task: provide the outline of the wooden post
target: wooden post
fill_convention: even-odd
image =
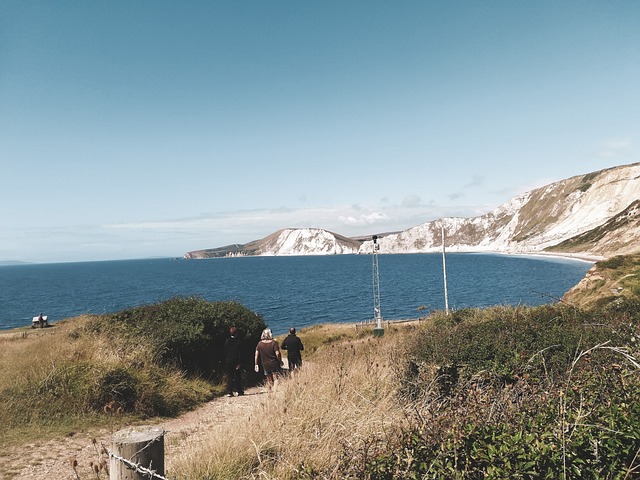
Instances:
[[[112,437],[111,442],[110,469],[110,480],[145,480],[157,478],[164,478],[164,430],[157,427],[141,426],[128,428],[115,433]],[[135,470],[136,465],[141,467],[148,472]],[[156,473],[159,477],[150,476],[149,471]]]

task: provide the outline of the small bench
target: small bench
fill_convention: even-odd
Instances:
[[[32,319],[32,328],[35,328],[41,326],[43,327],[48,326],[48,316],[42,316],[42,326],[40,323],[40,317],[35,315]]]

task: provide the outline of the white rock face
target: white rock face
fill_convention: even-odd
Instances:
[[[379,240],[380,252],[393,253],[432,252],[442,249],[441,226],[445,229],[447,250],[473,252],[491,251],[509,253],[535,253],[573,237],[582,234],[602,225],[640,198],[640,163],[563,180],[521,195],[483,216],[472,218],[445,218],[419,225],[399,233],[386,236]],[[634,234],[638,228],[633,228],[626,233],[628,242],[639,242],[636,247],[640,250],[640,242]],[[360,249],[360,253],[369,253],[372,249],[371,241],[365,241]]]
[[[427,253],[442,250],[442,231],[444,228],[446,249],[452,252],[474,252],[537,253],[567,240],[597,232],[596,240],[579,243],[579,254],[597,257],[640,250],[640,213],[636,203],[640,198],[640,162],[566,179],[518,196],[492,211],[481,216],[470,218],[450,217],[424,223],[398,233],[378,235],[379,253]],[[215,256],[270,255],[300,255],[367,254],[372,252],[372,240],[362,241],[342,236],[319,228],[296,229],[288,228],[246,245],[215,249]],[[204,250],[186,253],[185,258],[206,258],[213,255]]]
[[[358,253],[358,249],[357,245],[351,245],[344,241],[339,240],[335,234],[322,229],[292,229],[288,228],[280,231],[278,235],[264,243],[260,250],[260,255],[320,255],[343,254]]]

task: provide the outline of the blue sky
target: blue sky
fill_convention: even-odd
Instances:
[[[628,1],[268,1],[42,1],[0,0],[0,260],[51,262],[181,256],[187,251],[255,240],[284,227],[320,227],[351,237],[402,229],[445,216],[476,216],[487,212],[516,195],[563,178],[639,161],[640,99],[640,1]]]

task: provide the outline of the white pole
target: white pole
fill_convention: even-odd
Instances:
[[[374,336],[382,336],[384,332],[382,325],[382,318],[380,304],[380,287],[378,263],[378,256],[379,244],[377,244],[377,235],[372,236],[373,244],[372,259],[373,279],[374,312],[374,319],[376,323],[376,327],[374,327]]]
[[[443,269],[444,282],[445,304],[445,312],[447,315],[449,314],[448,299],[447,278],[446,273],[446,266],[445,243],[445,231],[444,226],[445,225],[441,224],[442,244]]]

